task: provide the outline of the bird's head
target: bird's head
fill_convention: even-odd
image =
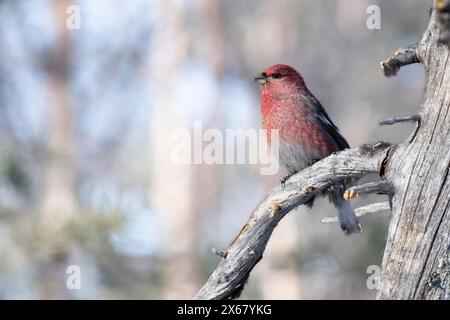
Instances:
[[[284,94],[288,94],[297,90],[304,88],[305,84],[303,79],[299,72],[298,72],[293,68],[287,65],[277,64],[267,68],[258,76],[253,79],[263,85],[263,93]]]

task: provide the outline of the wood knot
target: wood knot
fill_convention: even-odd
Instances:
[[[315,191],[317,189],[313,186],[309,186],[305,189],[305,193],[310,193]]]
[[[364,144],[360,146],[360,149],[361,153],[366,155],[371,156],[375,155],[377,151],[391,146],[391,144],[386,142],[381,141],[374,144]]]
[[[380,61],[380,67],[383,73],[384,74],[388,77],[390,77],[396,75],[400,68],[398,65],[391,63],[391,60]]]
[[[273,218],[275,215],[275,214],[281,210],[281,208],[279,204],[275,202],[274,201],[271,205],[271,211],[269,215],[269,218]]]
[[[343,194],[344,199],[348,201],[357,197],[358,195],[358,193],[352,189],[349,189],[345,191],[344,196]]]
[[[224,259],[227,257],[228,253],[228,251],[224,249],[220,249],[212,248],[211,250],[213,253],[214,254]]]
[[[446,11],[450,10],[449,5],[448,7],[447,1],[441,0],[437,0],[435,6],[437,10],[442,11]]]

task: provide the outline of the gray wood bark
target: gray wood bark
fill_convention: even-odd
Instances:
[[[381,285],[378,295],[378,299],[450,299],[450,177],[449,173],[450,159],[450,74],[449,49],[447,45],[438,41],[440,32],[436,22],[439,12],[434,10],[428,27],[415,49],[417,58],[426,70],[425,92],[419,109],[420,125],[413,141],[405,141],[394,148],[390,153],[385,172],[385,179],[393,184],[395,191],[392,201],[392,215],[382,267]]]

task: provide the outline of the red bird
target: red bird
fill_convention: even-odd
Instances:
[[[336,126],[331,120],[320,103],[306,86],[302,76],[293,68],[287,65],[278,64],[268,68],[259,76],[254,79],[262,84],[262,95],[261,100],[263,128],[269,132],[273,129],[279,129],[279,161],[287,169],[289,176],[305,168],[336,151],[347,149],[349,145]],[[343,198],[345,186],[343,184],[332,187],[329,191],[330,201],[337,207],[340,225],[344,233],[348,235],[361,229],[359,222],[348,201]],[[312,206],[313,198],[308,205]],[[281,180],[283,184],[287,177]],[[268,143],[271,143],[268,134]]]

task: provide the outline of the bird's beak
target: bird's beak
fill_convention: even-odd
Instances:
[[[264,74],[262,74],[254,78],[254,82],[255,81],[261,84],[264,84],[268,82],[267,76]]]

